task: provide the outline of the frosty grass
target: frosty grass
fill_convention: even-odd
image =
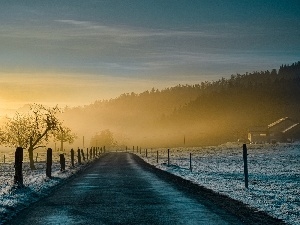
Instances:
[[[300,225],[300,143],[268,145],[247,145],[248,153],[249,189],[244,188],[243,158],[242,155],[242,144],[234,143],[228,143],[220,146],[210,147],[178,148],[170,149],[170,166],[167,165],[167,148],[147,150],[148,157],[146,158],[144,149],[139,155],[147,162],[159,168],[184,178],[205,187],[226,195],[234,199],[241,201],[250,206],[266,212],[274,217],[282,219],[289,224]],[[25,188],[17,189],[13,188],[13,178],[14,174],[13,161],[14,151],[10,149],[9,151],[0,151],[0,225],[2,220],[9,218],[14,215],[17,211],[48,194],[52,188],[84,167],[83,165],[71,169],[68,152],[66,156],[66,171],[60,172],[60,166],[58,162],[59,153],[54,151],[54,162],[52,168],[53,179],[47,178],[45,174],[45,151],[41,151],[38,156],[36,165],[37,170],[33,171],[29,170],[28,155],[24,154],[23,173]],[[190,153],[192,153],[192,171],[189,170],[190,166],[189,161]],[[157,150],[159,153],[159,163],[156,162],[156,158]],[[6,162],[2,163],[6,154]]]
[[[54,187],[82,169],[88,164],[76,165],[74,168],[70,167],[69,154],[66,155],[66,171],[60,172],[59,156],[60,152],[53,152],[52,179],[46,177],[46,164],[45,160],[46,156],[46,151],[44,150],[37,152],[39,153],[38,158],[34,157],[37,161],[35,165],[37,169],[32,171],[29,167],[28,156],[27,151],[24,151],[23,171],[24,188],[16,188],[13,183],[14,177],[14,150],[10,149],[9,150],[5,149],[5,150],[0,151],[0,212],[0,224],[1,224],[12,217],[19,211],[25,207],[47,195]],[[6,161],[4,164],[4,155],[5,154]]]
[[[276,218],[282,219],[286,222],[293,225],[300,224],[300,143],[286,144],[281,144],[247,145],[248,153],[249,189],[245,189],[243,167],[242,144],[236,143],[228,143],[226,144],[214,147],[176,148],[170,149],[170,166],[167,165],[167,149],[156,149],[148,150],[146,159],[145,149],[140,156],[147,162],[155,166],[160,169],[164,170],[205,187],[226,195],[234,199],[241,201],[250,206],[266,212]],[[192,153],[192,171],[189,170],[190,166],[190,153]],[[157,162],[157,150],[159,153],[159,162]]]

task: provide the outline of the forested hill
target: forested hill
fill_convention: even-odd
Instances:
[[[229,79],[224,79],[208,84],[207,91],[200,94],[196,100],[192,101],[172,115],[170,121],[182,121],[185,127],[190,127],[194,124],[199,125],[200,129],[206,130],[203,135],[203,142],[208,141],[214,143],[247,138],[247,129],[252,126],[265,126],[283,117],[287,116],[297,121],[300,121],[300,62],[288,66],[286,65],[280,67],[278,74],[275,69],[271,71],[257,72],[241,75],[237,74]],[[198,137],[194,137],[195,145]]]
[[[223,78],[217,81],[191,85],[179,85],[175,87],[158,90],[153,89],[139,94],[133,93],[124,94],[115,99],[98,101],[90,105],[66,110],[66,122],[72,123],[70,117],[80,121],[75,129],[85,132],[95,132],[108,129],[115,133],[118,142],[125,145],[136,144],[146,146],[182,146],[184,135],[186,140],[186,145],[192,145],[217,144],[228,141],[233,141],[239,138],[246,138],[247,130],[250,126],[261,125],[266,125],[282,117],[288,116],[296,120],[300,121],[300,61],[291,65],[283,65],[277,70],[266,71],[232,75],[230,79]]]

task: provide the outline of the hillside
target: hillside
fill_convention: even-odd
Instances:
[[[183,146],[184,136],[188,146],[193,146],[222,143],[228,141],[233,141],[246,138],[248,127],[258,125],[266,125],[282,117],[288,116],[300,122],[300,61],[291,65],[283,65],[277,70],[232,75],[230,79],[223,78],[217,81],[191,85],[179,85],[175,87],[158,90],[153,89],[139,94],[133,93],[124,94],[115,99],[98,101],[93,104],[82,107],[66,109],[64,121],[70,126],[74,126],[74,119],[77,125],[73,128],[80,134],[90,136],[104,129],[109,129],[114,133],[118,143],[130,146],[135,145],[150,146]]]
[[[257,72],[250,74],[232,76],[230,80],[221,80],[211,84],[208,88],[210,91],[199,96],[196,100],[192,101],[171,116],[169,121],[181,121],[182,126],[189,127],[194,126],[197,132],[204,131],[203,141],[216,142],[233,141],[239,139],[246,139],[247,129],[252,126],[261,126],[269,124],[280,118],[288,116],[298,121],[300,120],[299,109],[300,111],[300,74],[299,63],[289,66],[282,66],[277,74],[273,69],[272,73],[268,72]],[[198,140],[194,139],[195,145]]]

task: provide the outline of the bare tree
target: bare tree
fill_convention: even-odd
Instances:
[[[65,150],[63,146],[64,142],[73,143],[76,138],[77,140],[77,135],[74,133],[72,133],[71,129],[67,127],[63,126],[60,126],[55,130],[54,135],[54,139],[58,141],[60,141],[61,147],[61,151]]]
[[[54,107],[50,108],[44,106],[40,104],[30,104],[30,110],[28,114],[24,114],[16,113],[13,118],[9,118],[4,128],[5,139],[5,143],[9,146],[14,147],[23,147],[24,149],[28,149],[30,164],[30,169],[35,169],[33,157],[33,151],[38,148],[45,147],[45,145],[53,134],[56,129],[61,126],[61,122],[58,120],[57,115],[60,111],[58,107]]]

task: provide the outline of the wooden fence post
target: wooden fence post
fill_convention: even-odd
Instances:
[[[158,164],[159,153],[157,149],[157,162]]]
[[[248,190],[248,171],[247,158],[247,154],[248,156],[247,152],[247,148],[246,144],[243,144],[243,152],[244,168],[245,184],[245,186]]]
[[[50,178],[51,178],[51,174],[52,160],[52,149],[50,148],[47,149],[47,153],[46,168],[46,176]]]
[[[78,149],[78,155],[77,153],[78,160],[78,164],[81,164],[81,153],[79,147]]]
[[[87,157],[87,161],[89,158],[89,154],[88,147],[86,153]]]
[[[5,153],[4,155],[4,160],[3,161],[5,165]]]
[[[23,176],[22,171],[23,155],[23,149],[22,147],[18,147],[15,152],[15,166],[14,164],[15,169],[14,184],[17,184],[19,188],[20,187],[23,187]]]
[[[65,171],[65,159],[64,154],[60,154],[59,157],[60,155],[60,163],[61,167],[60,171]]]
[[[192,173],[192,153],[190,153],[190,170]]]
[[[81,153],[83,160],[84,161],[85,161],[85,157],[83,149],[81,149]]]
[[[74,151],[75,150],[71,149],[71,166],[74,167]]]
[[[170,163],[170,153],[169,155],[170,149],[168,149],[168,167]]]
[[[92,146],[90,149],[90,160],[92,160]]]
[[[104,145],[103,150],[105,154],[106,150],[105,146]]]
[[[146,150],[146,159],[148,157],[147,148]]]
[[[38,152],[36,156],[36,161],[34,162],[37,162],[38,158]]]

